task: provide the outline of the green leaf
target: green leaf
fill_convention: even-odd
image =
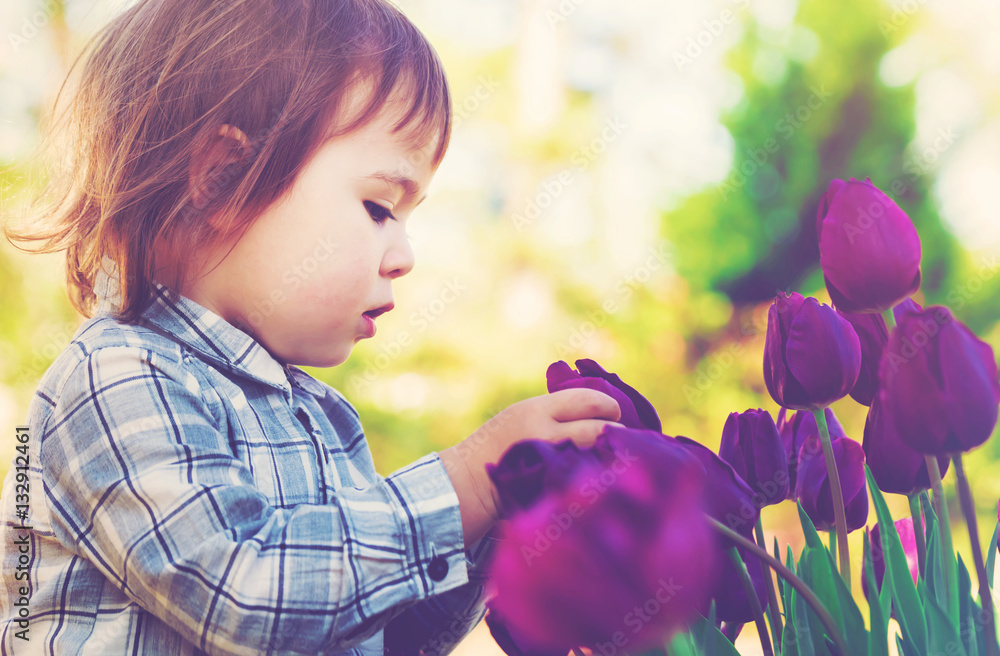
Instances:
[[[976,618],[980,617],[981,610],[972,595],[971,577],[960,555],[958,556],[959,578],[960,622],[959,633],[962,639],[966,652],[971,656],[977,655],[979,652],[976,628]]]
[[[717,629],[716,623],[717,615],[716,601],[713,598],[710,603],[709,613],[704,623],[699,622],[694,626],[700,626],[700,632],[696,632],[692,628],[692,632],[699,637],[699,645],[709,654],[713,654],[713,644],[714,638],[711,634],[710,629]]]
[[[839,599],[834,584],[834,577],[839,578],[830,567],[827,554],[820,549],[806,546],[802,551],[799,562],[799,576],[813,591],[832,616],[842,634],[846,634],[846,630]]]
[[[886,565],[886,576],[891,582],[893,595],[893,605],[896,611],[896,618],[900,625],[904,635],[918,650],[918,654],[927,654],[927,630],[923,607],[919,598],[912,580],[900,540],[884,498],[870,470],[866,463],[865,469],[869,487],[876,509],[880,530],[884,558]]]
[[[950,656],[968,656],[959,637],[957,627],[953,626],[951,620],[934,597],[929,595],[925,600],[925,608],[927,613],[928,635],[928,646],[930,654],[946,654]]]
[[[910,643],[905,640],[901,635],[896,635],[898,653],[902,656],[928,656],[927,654],[923,654]]]
[[[669,656],[700,656],[700,652],[688,633],[682,633],[675,636],[666,647],[666,654]],[[651,656],[658,652],[644,652],[641,656]],[[657,650],[660,654],[663,650]]]
[[[701,636],[696,645],[705,656],[740,656],[738,652],[733,645],[715,625],[714,619],[701,618],[692,626],[691,636]]]
[[[925,575],[924,579],[928,588],[928,595],[935,599],[942,606],[947,606],[947,586],[944,577],[944,571],[941,565],[941,548],[936,518],[932,515],[928,523],[928,536],[926,546]]]
[[[800,502],[796,502],[806,544],[809,547],[826,549],[813,523],[804,510]]]
[[[881,602],[876,582],[871,548],[870,537],[866,531],[863,542],[863,567],[867,575],[870,622],[871,630],[868,635],[867,652],[868,656],[889,656],[888,647],[888,615]]]
[[[811,627],[810,622],[814,617],[817,624],[820,620],[811,612],[804,598],[793,590],[793,613],[796,621],[787,625],[793,624],[796,628],[794,634],[783,636],[783,644],[796,644],[798,656],[817,656],[817,652],[812,638],[818,634]]]
[[[994,587],[993,575],[995,560],[998,549],[998,539],[1000,539],[1000,517],[998,517],[998,521],[994,529],[992,537],[987,547],[987,554],[985,566],[991,591]]]
[[[788,606],[786,602],[784,577],[777,576],[778,594],[784,605],[785,613],[787,613]],[[778,542],[777,537],[774,537],[773,548],[773,557],[779,562],[781,561],[779,545]]]

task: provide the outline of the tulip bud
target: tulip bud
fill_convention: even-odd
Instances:
[[[893,522],[901,542],[913,582],[917,583],[919,576],[919,568],[914,526],[912,518],[908,517]],[[881,591],[886,567],[886,563],[881,543],[879,523],[872,528],[869,537],[871,547],[872,561],[877,590]],[[868,585],[867,569],[862,569],[862,588],[867,599],[869,594]]]
[[[857,381],[861,365],[861,347],[859,339],[850,323],[830,307],[811,297],[805,298],[794,292],[789,295],[778,295],[769,310],[764,352],[764,377],[767,388],[773,399],[785,408],[813,410],[825,407],[848,394]]]
[[[757,409],[729,415],[722,434],[719,454],[754,491],[762,506],[778,504],[789,497],[789,475],[787,457],[776,425],[768,412]]]
[[[804,509],[818,530],[833,530],[835,526],[832,492],[823,450],[819,437],[811,436],[804,442],[799,456],[797,494]],[[831,441],[844,500],[847,528],[849,532],[865,526],[868,514],[868,504],[867,487],[864,469],[864,452],[860,444],[846,437],[834,439],[831,434]]]
[[[559,390],[573,388],[588,388],[597,390],[609,395],[617,401],[621,409],[621,416],[619,423],[629,428],[646,429],[661,431],[661,423],[655,410],[648,400],[632,387],[624,383],[618,375],[606,371],[594,361],[589,359],[576,360],[578,372],[573,370],[562,360],[550,365],[546,373],[548,390],[551,393]]]
[[[827,288],[834,305],[846,312],[855,313],[881,312],[918,290],[921,280],[920,264],[921,254],[920,239],[909,217],[886,195],[867,179],[863,182],[851,178],[848,182],[833,179],[818,208],[816,227],[820,253],[820,262]]]
[[[853,314],[843,312],[838,309],[838,313],[850,322],[859,338],[861,347],[862,361],[859,377],[850,393],[851,397],[860,404],[870,406],[878,390],[878,368],[881,357],[888,342],[888,331],[885,321],[879,313]]]
[[[863,445],[866,461],[879,488],[883,492],[907,495],[912,494],[931,487],[925,456],[911,448],[896,429],[887,413],[883,411],[877,395],[869,410],[865,424]],[[947,471],[951,460],[946,456],[937,456],[942,477]]]
[[[803,445],[810,436],[819,437],[819,430],[814,415],[808,411],[797,411],[786,417],[786,409],[782,408],[779,412],[779,418],[777,425],[788,461],[789,473],[790,498],[795,499],[797,491],[797,474],[800,454]],[[827,407],[824,411],[831,439],[847,436],[831,408]],[[817,443],[810,446],[821,446]]]
[[[987,441],[996,426],[1000,401],[1000,381],[992,347],[978,338],[943,306],[933,306],[925,309],[909,301],[898,308],[897,325],[892,332],[879,368],[881,407],[901,439],[919,453],[941,455],[969,450]]]

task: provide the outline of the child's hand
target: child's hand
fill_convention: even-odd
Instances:
[[[612,397],[592,389],[574,388],[532,398],[513,404],[493,417],[470,436],[455,446],[441,451],[439,455],[452,481],[459,499],[466,546],[470,546],[489,530],[498,517],[498,501],[495,489],[485,470],[486,464],[496,463],[512,444],[525,439],[538,439],[555,442],[570,439],[582,447],[590,446],[608,423],[616,422],[620,417],[620,407]]]

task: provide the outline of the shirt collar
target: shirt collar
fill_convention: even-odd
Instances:
[[[280,389],[290,400],[293,385],[316,396],[325,396],[325,390],[321,383],[294,365],[280,363],[252,337],[210,310],[154,280],[154,299],[142,316],[143,323],[157,332],[165,333],[225,369]],[[105,255],[94,281],[94,292],[98,302],[95,314],[110,314],[120,307],[121,301],[117,264]]]

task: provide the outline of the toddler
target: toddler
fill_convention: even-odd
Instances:
[[[58,201],[31,227],[6,230],[12,242],[40,242],[37,252],[66,251],[68,292],[86,320],[43,376],[29,407],[22,468],[11,467],[2,493],[2,654],[445,654],[481,619],[498,504],[484,467],[520,439],[573,440],[587,447],[620,410],[612,398],[590,389],[567,390],[514,403],[456,446],[427,455],[384,478],[377,474],[357,413],[341,394],[299,369],[342,364],[357,341],[375,336],[377,318],[394,307],[393,282],[415,266],[405,228],[446,151],[451,123],[449,91],[438,57],[419,31],[385,0],[138,0],[88,42],[78,80],[71,84],[69,172],[50,183]],[[18,517],[19,504],[29,498],[30,510]]]

